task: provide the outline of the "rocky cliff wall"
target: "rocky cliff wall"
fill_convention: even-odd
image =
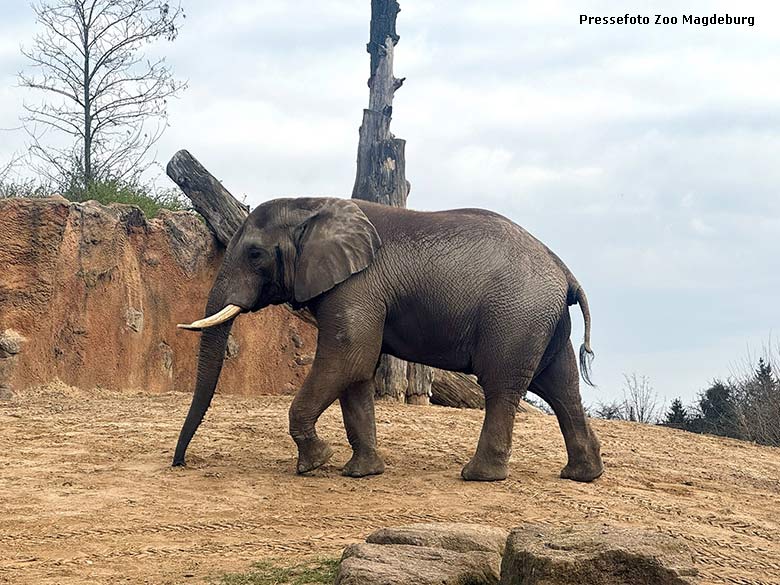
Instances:
[[[210,287],[223,254],[207,227],[191,212],[162,212],[158,218],[148,220],[138,208],[124,205],[103,206],[95,202],[71,203],[61,198],[0,200],[0,333],[21,340],[19,353],[0,352],[0,359],[14,360],[0,368],[0,385],[19,391],[57,378],[73,386],[141,389],[152,392],[175,390],[191,391],[195,377],[199,334],[178,330],[175,324],[201,317]],[[237,393],[281,394],[294,392],[305,376],[315,347],[316,330],[281,307],[271,307],[256,314],[240,316],[234,326],[218,390]]]

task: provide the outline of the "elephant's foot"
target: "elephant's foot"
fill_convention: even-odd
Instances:
[[[506,479],[508,475],[508,465],[499,461],[486,461],[476,456],[462,468],[461,477],[467,481],[498,481]]]
[[[602,461],[600,455],[587,460],[582,460],[575,463],[569,462],[562,470],[560,476],[563,479],[567,479],[580,482],[590,482],[602,475],[604,470]]]
[[[307,439],[297,442],[298,446],[297,474],[303,474],[318,468],[328,461],[333,453],[332,449],[328,443],[317,437],[311,439]]]
[[[382,474],[385,470],[385,464],[374,448],[368,451],[355,452],[352,457],[343,468],[342,475],[352,477],[361,477]]]

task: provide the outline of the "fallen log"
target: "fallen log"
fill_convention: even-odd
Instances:
[[[484,409],[485,404],[483,391],[475,376],[470,376],[465,374],[436,369],[433,377],[431,403],[437,405],[460,408]]]
[[[485,402],[483,391],[475,376],[449,371],[436,369],[433,377],[431,403],[437,405],[460,408],[484,409]],[[542,410],[525,401],[521,400],[518,406],[518,412],[529,414],[545,414]]]
[[[217,239],[222,245],[227,246],[233,235],[243,223],[249,213],[249,207],[240,203],[237,199],[186,150],[180,150],[171,159],[166,168],[166,173],[182,190],[191,201],[195,210],[202,216]]]

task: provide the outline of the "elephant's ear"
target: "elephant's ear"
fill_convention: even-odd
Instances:
[[[365,269],[372,261],[381,244],[380,238],[373,225],[358,206],[351,200],[329,199],[299,227],[296,246],[297,250],[294,281],[294,297],[297,302],[305,302],[330,289],[355,274]]]

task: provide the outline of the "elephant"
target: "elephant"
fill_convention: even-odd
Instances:
[[[603,474],[600,444],[589,423],[580,398],[577,359],[570,340],[571,324],[568,307],[578,303],[586,326],[578,371],[590,385],[590,313],[585,292],[568,268],[552,251],[521,227],[497,213],[479,209],[421,212],[353,199],[327,198],[287,198],[268,201],[255,208],[231,239],[209,295],[204,318],[179,327],[202,331],[194,396],[176,446],[173,466],[185,465],[185,452],[211,402],[222,366],[230,328],[238,314],[257,311],[272,304],[290,303],[295,308],[306,307],[315,315],[319,330],[315,357],[309,374],[289,407],[289,432],[298,448],[297,471],[301,475],[322,466],[332,456],[332,448],[316,433],[315,424],[322,413],[338,398],[352,455],[342,474],[357,477],[383,473],[385,466],[376,446],[373,379],[381,353],[434,367],[476,375],[485,393],[484,419],[475,454],[460,472],[464,480],[495,481],[507,478],[514,420],[519,401],[528,389],[548,403],[557,417],[569,459],[560,474],[563,479],[589,482]]]

